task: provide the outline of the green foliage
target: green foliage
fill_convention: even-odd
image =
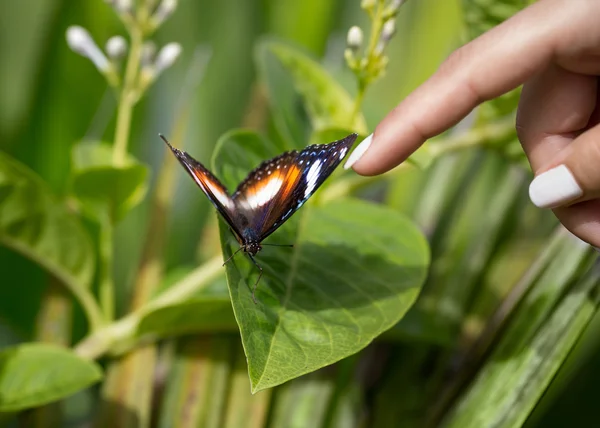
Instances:
[[[31,343],[4,349],[0,354],[0,412],[12,412],[45,404],[68,396],[99,381],[102,376],[101,370],[97,364],[80,358],[67,349],[51,345],[36,343]]]
[[[345,129],[362,134],[366,134],[366,125],[361,113],[355,116],[354,101],[344,88],[316,62],[296,49],[279,42],[264,39],[257,47],[257,61],[269,94],[271,107],[277,129],[287,143],[287,147],[301,148],[307,140],[306,128],[303,113],[298,108],[299,99],[307,115],[313,131],[321,131],[332,128]]]
[[[256,293],[259,303],[254,305],[251,294],[258,272],[252,263],[240,255],[227,265],[228,282],[234,310],[248,359],[250,377],[254,391],[270,387],[337,361],[365,347],[377,336],[397,322],[414,301],[424,278],[428,261],[427,245],[420,234],[409,221],[393,211],[356,201],[347,200],[316,207],[306,206],[276,232],[277,242],[295,244],[293,249],[266,248],[256,257],[265,271]],[[220,142],[215,159],[217,174],[230,186],[255,165],[253,159],[260,158],[265,145],[256,145],[261,139],[248,133],[233,133]],[[239,247],[224,224],[220,230],[226,259]],[[368,230],[367,234],[352,234],[353,230]]]
[[[448,417],[444,425],[450,427],[479,427],[484,426],[513,427],[522,425],[543,393],[597,309],[600,281],[597,268],[590,270],[591,263],[597,256],[591,256],[588,245],[562,231],[548,249],[550,255],[542,266],[538,266],[539,274],[528,286],[527,294],[514,313],[506,332],[502,336],[491,355],[462,399]]]
[[[111,145],[100,143],[89,143],[85,142],[73,146],[72,157],[73,174],[72,179],[72,189],[73,193],[81,203],[82,210],[93,219],[103,219],[107,218],[120,219],[143,199],[147,191],[149,171],[147,167],[129,155],[125,162],[119,166],[115,166],[113,160],[113,151]]]
[[[2,207],[0,214],[0,238],[1,242],[37,262],[58,278],[74,287],[88,288],[94,271],[94,258],[90,239],[76,217],[52,196],[48,188],[38,176],[23,165],[0,152],[0,203]]]
[[[265,271],[252,302],[251,294],[259,271],[242,252],[222,268],[222,261],[240,247],[210,204],[170,156],[159,165],[166,151],[155,136],[160,131],[212,169],[231,191],[255,165],[284,151],[335,141],[354,131],[365,137],[386,112],[433,71],[463,36],[468,41],[508,19],[530,0],[412,0],[390,15],[394,2],[383,0],[356,2],[310,0],[312,7],[292,1],[234,0],[228,3],[182,2],[156,39],[174,39],[183,45],[181,60],[158,81],[151,71],[155,60],[142,43],[158,23],[152,7],[161,1],[135,2],[136,14],[114,13],[113,2],[78,3],[64,14],[57,1],[32,14],[17,3],[2,5],[11,35],[22,21],[48,35],[47,42],[35,41],[35,31],[11,42],[8,66],[0,65],[7,96],[0,103],[0,129],[6,143],[0,156],[0,235],[3,287],[66,286],[83,309],[88,324],[70,315],[71,296],[60,293],[44,300],[35,320],[37,343],[5,347],[21,339],[7,323],[6,301],[0,308],[0,424],[14,412],[55,402],[28,412],[34,428],[47,427],[66,408],[66,423],[107,415],[116,426],[212,426],[217,427],[314,426],[323,427],[522,426],[544,395],[571,351],[571,370],[576,371],[582,357],[572,350],[598,309],[598,274],[594,252],[558,228],[554,217],[533,208],[527,198],[528,173],[514,130],[517,90],[481,106],[473,124],[462,123],[455,131],[435,138],[400,168],[383,176],[365,178],[339,168],[295,215],[265,243],[294,244],[294,248],[265,248],[255,257]],[[115,106],[92,65],[66,49],[64,27],[76,22],[85,25],[100,46],[117,31],[120,18],[131,38],[129,57],[111,64],[125,87]],[[356,68],[343,70],[343,36],[351,25],[371,30],[368,46],[360,43],[351,54]],[[204,83],[196,86],[204,66],[190,59],[197,43],[211,44],[212,54]],[[67,397],[99,381],[102,375],[93,359],[103,358],[109,368],[100,393],[93,388],[73,399]],[[385,21],[394,17],[398,36],[379,44]],[[72,350],[38,342],[49,339],[70,345],[71,336],[80,341]],[[20,293],[20,303],[36,306],[30,293]],[[587,349],[597,349],[597,335],[587,334]],[[43,269],[21,269],[13,260]],[[118,144],[99,143],[114,135]],[[136,36],[136,20],[144,26]],[[113,289],[124,290],[115,300]]]
[[[161,338],[192,333],[234,331],[236,326],[229,298],[207,297],[193,298],[177,304],[162,306],[147,313],[142,317],[137,328],[136,335],[142,338],[148,337]]]

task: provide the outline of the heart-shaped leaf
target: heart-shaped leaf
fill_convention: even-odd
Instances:
[[[86,142],[75,145],[72,151],[73,174],[72,179],[72,189],[75,196],[79,199],[86,214],[95,220],[104,215],[117,219],[121,218],[144,198],[147,190],[149,171],[148,167],[129,155],[123,165],[116,166],[113,162],[112,145]]]
[[[0,412],[12,412],[38,406],[61,399],[91,385],[101,379],[102,375],[101,369],[96,363],[80,358],[71,351],[67,349],[52,345],[39,343],[28,343],[3,350],[0,354]]]
[[[269,40],[265,40],[257,46],[257,61],[268,90],[269,98],[278,130],[293,147],[303,146],[308,136],[305,127],[302,113],[298,108],[300,101],[308,115],[313,130],[320,131],[330,128],[348,129],[365,136],[367,132],[366,123],[361,113],[354,111],[355,103],[346,90],[317,62],[297,49],[282,43]]]
[[[309,205],[300,210],[270,238],[270,242],[294,244],[294,248],[265,248],[256,258],[265,271],[256,293],[258,304],[254,304],[251,295],[259,270],[241,253],[227,264],[227,276],[235,316],[239,326],[247,358],[252,390],[256,392],[333,363],[364,348],[376,337],[399,321],[415,300],[426,275],[429,255],[427,244],[423,236],[408,219],[394,211],[359,201],[344,200],[317,207]],[[245,139],[239,134],[231,134],[219,144],[220,151],[214,157],[217,175],[232,189],[242,176],[256,165],[245,160],[254,159],[261,150],[257,139]],[[239,246],[225,225],[221,221],[221,234],[225,258],[229,257]],[[234,158],[239,161],[236,165],[222,163]]]
[[[64,206],[52,197],[50,190],[39,177],[25,166],[0,152],[0,242],[36,262],[54,275],[63,283],[71,288],[85,289],[89,286],[94,271],[95,259],[90,239],[76,217],[70,214]]]

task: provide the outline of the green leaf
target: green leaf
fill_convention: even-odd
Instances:
[[[297,109],[299,95],[314,131],[320,131],[330,128],[349,129],[362,135],[368,134],[364,117],[359,113],[354,117],[354,101],[344,88],[318,63],[300,51],[283,43],[266,40],[257,45],[257,58],[263,79],[266,83],[275,121],[280,133],[295,147],[305,144],[306,136],[303,126],[302,114]]]
[[[216,144],[211,164],[213,169],[221,181],[228,187],[230,192],[244,179],[248,172],[253,169],[266,159],[270,158],[285,150],[285,148],[264,138],[252,131],[240,130],[233,130],[223,135]]]
[[[278,240],[295,243],[294,250],[269,248],[257,257],[265,272],[256,293],[259,304],[253,304],[251,290],[257,278],[257,270],[245,257],[239,257],[226,266],[233,305],[248,360],[251,383],[254,391],[274,386],[337,361],[359,351],[376,337],[399,321],[415,300],[426,274],[427,260],[427,246],[422,236],[408,220],[392,211],[357,201],[346,201],[317,208],[306,208],[300,217],[302,224],[296,232],[297,222],[286,224]],[[234,240],[227,241],[229,232],[224,226],[222,232],[227,258],[238,247]]]
[[[76,217],[68,212],[62,204],[52,197],[50,191],[42,180],[25,166],[0,152],[0,242],[38,263],[69,287],[84,289],[89,287],[94,270],[95,259],[90,239]]]
[[[425,278],[429,257],[427,244],[422,235],[408,219],[394,211],[362,202],[348,200],[315,207],[309,204],[300,210],[267,241],[271,243],[294,244],[294,248],[265,248],[256,258],[265,271],[256,292],[258,304],[254,304],[251,294],[259,272],[244,254],[239,254],[227,264],[227,278],[235,316],[240,329],[247,358],[253,392],[280,384],[288,380],[330,364],[357,352],[398,321],[413,303]],[[266,154],[258,140],[244,133],[229,133],[218,145],[214,168],[220,178],[231,188],[255,165],[254,159],[260,151],[262,160],[277,153]],[[225,259],[240,247],[222,221],[221,221],[221,236]],[[336,180],[334,175],[328,181]]]
[[[593,250],[586,244],[564,231],[558,237],[560,247],[553,259],[548,260],[537,276],[531,278],[531,287],[510,319],[510,323],[503,334],[495,343],[494,351],[464,395],[447,417],[443,426],[464,428],[485,426],[504,427],[520,427],[542,395],[597,309],[600,283],[597,266],[590,270],[591,261],[598,257]]]
[[[80,358],[67,349],[52,345],[39,343],[28,343],[3,350],[0,354],[0,412],[11,412],[38,406],[52,402],[68,396],[99,381],[103,375],[97,363]]]
[[[72,152],[73,171],[72,188],[74,194],[82,204],[85,213],[93,219],[97,219],[107,216],[116,219],[120,219],[143,199],[147,191],[149,171],[148,167],[129,155],[123,165],[117,166],[113,164],[112,155],[112,146],[100,143],[81,143],[74,146]]]
[[[156,338],[162,338],[177,335],[204,332],[233,332],[237,330],[229,298],[209,297],[198,297],[176,304],[159,307],[144,315],[140,322],[136,332],[137,337],[152,336]]]

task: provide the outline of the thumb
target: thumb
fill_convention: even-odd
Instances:
[[[536,206],[544,208],[553,208],[570,205],[584,201],[600,198],[600,125],[596,125],[573,140],[573,142],[559,152],[550,163],[536,172],[536,176],[530,185],[529,191],[530,199]]]

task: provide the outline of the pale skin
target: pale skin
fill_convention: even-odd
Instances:
[[[564,202],[552,209],[563,225],[580,238],[596,247],[600,247],[600,111],[598,85],[600,73],[600,0],[541,0],[454,52],[429,79],[406,98],[376,127],[371,146],[353,166],[356,172],[363,175],[381,174],[400,164],[428,139],[452,127],[479,104],[523,85],[516,123],[517,133],[535,176],[563,164],[569,169],[583,192],[582,196]]]

